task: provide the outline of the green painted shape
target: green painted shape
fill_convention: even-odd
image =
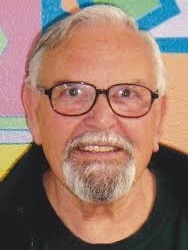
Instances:
[[[3,129],[11,130],[12,129],[28,129],[26,122],[26,119],[23,117],[0,117],[0,130]]]
[[[7,46],[8,42],[8,39],[6,35],[2,29],[0,27],[0,56],[2,54],[4,50]]]
[[[116,6],[118,6],[125,11],[134,18],[137,19],[145,15],[160,6],[160,4],[159,0],[94,0],[95,3],[105,3],[112,4]]]

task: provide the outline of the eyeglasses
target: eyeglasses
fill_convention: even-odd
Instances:
[[[66,81],[57,84],[51,88],[47,89],[41,86],[37,86],[37,89],[43,94],[48,95],[53,110],[59,114],[66,116],[78,116],[83,115],[87,113],[92,109],[96,102],[99,95],[101,94],[105,95],[108,103],[112,111],[117,115],[123,117],[132,118],[136,118],[141,117],[145,115],[150,111],[153,101],[158,98],[158,93],[153,91],[146,87],[138,84],[118,84],[110,86],[108,89],[97,89],[94,85],[87,83],[83,82],[79,82]]]

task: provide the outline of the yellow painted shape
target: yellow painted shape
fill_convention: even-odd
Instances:
[[[0,145],[0,181],[2,181],[7,175],[14,166],[14,164],[23,153],[27,150],[29,146],[28,144],[23,144],[13,145],[9,144],[11,145]]]
[[[76,12],[80,9],[78,4],[76,0],[61,0],[61,4],[63,9],[64,10],[72,14]]]

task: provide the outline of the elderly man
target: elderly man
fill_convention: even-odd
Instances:
[[[133,20],[118,8],[107,5],[98,5],[88,7],[69,17],[56,23],[42,35],[32,52],[28,61],[28,73],[23,89],[23,101],[26,112],[28,124],[35,142],[7,177],[0,185],[1,210],[1,249],[33,249],[38,250],[83,249],[93,249],[182,250],[188,249],[188,229],[186,197],[182,198],[182,193],[186,187],[186,171],[187,156],[171,149],[159,145],[166,108],[166,94],[165,71],[158,47],[153,39],[148,33],[139,30]]]

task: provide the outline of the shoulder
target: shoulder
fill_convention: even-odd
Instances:
[[[0,215],[3,221],[7,215],[7,217],[17,218],[17,213],[20,207],[27,206],[34,204],[38,196],[37,195],[39,191],[42,173],[43,173],[44,160],[41,148],[33,144],[29,149],[17,162],[13,167],[9,174],[5,177],[3,181],[0,182]]]
[[[162,144],[161,144],[159,148],[159,150],[155,155],[157,160],[158,159],[165,159],[172,160],[172,159],[177,161],[181,161],[183,162],[188,161],[188,155],[185,153],[175,148]]]
[[[160,145],[160,147],[159,151],[155,154],[154,154],[152,159],[157,167],[158,168],[162,171],[164,172],[168,171],[169,175],[171,173],[180,173],[178,174],[184,173],[182,174],[188,173],[188,156],[187,154],[176,149],[165,145]]]
[[[155,154],[153,155],[152,160],[152,166],[155,171],[159,172],[163,175],[167,182],[170,188],[174,194],[177,200],[181,202],[185,206],[188,208],[188,176],[188,155],[185,153],[173,148],[169,147],[165,145],[161,145],[159,151]]]
[[[1,239],[0,248],[6,250],[17,249],[24,250],[26,245],[26,232],[24,229],[25,227],[19,222],[17,220],[14,216],[14,218],[5,213],[0,212],[0,222],[1,220],[0,227],[0,235]]]
[[[29,149],[17,162],[13,167],[9,174],[0,183],[0,236],[1,238],[0,249],[8,249],[6,250],[15,249],[28,249],[28,242],[30,239],[30,233],[31,227],[33,220],[33,212],[36,206],[41,186],[41,176],[43,172],[43,167],[46,163],[42,150],[42,148],[37,146],[33,144]]]

